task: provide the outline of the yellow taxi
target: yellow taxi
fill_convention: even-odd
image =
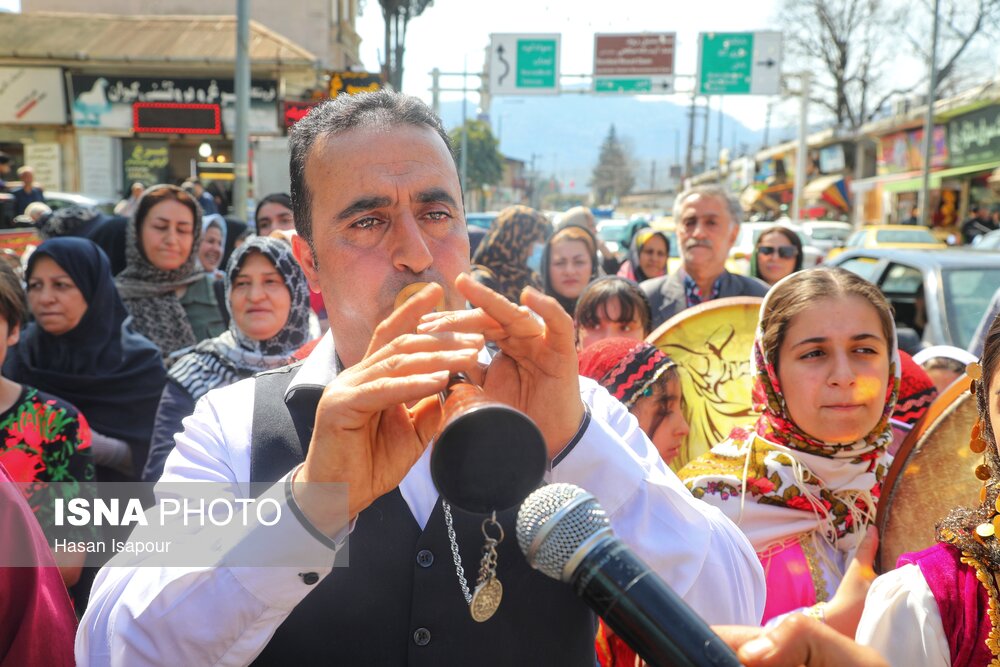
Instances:
[[[828,254],[826,260],[828,261],[842,252],[847,250],[860,248],[867,249],[893,248],[910,250],[933,249],[940,249],[948,247],[946,243],[939,240],[927,227],[915,225],[869,225],[860,230],[853,233],[848,239],[844,247],[831,249]]]

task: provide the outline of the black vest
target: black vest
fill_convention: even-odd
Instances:
[[[254,665],[424,665],[435,667],[456,665],[499,666],[595,666],[596,618],[567,585],[551,579],[530,568],[517,545],[515,533],[516,508],[497,516],[507,536],[498,549],[498,578],[503,586],[503,598],[497,613],[485,623],[473,621],[459,585],[440,499],[422,531],[398,488],[380,498],[360,514],[349,540],[349,566],[334,568],[282,623]],[[275,482],[303,460],[310,441],[320,390],[299,389],[285,402],[282,398],[298,367],[292,367],[259,375],[256,380],[250,482]],[[470,588],[474,588],[484,543],[480,525],[485,517],[451,508],[462,562]],[[344,552],[336,560],[342,565]]]

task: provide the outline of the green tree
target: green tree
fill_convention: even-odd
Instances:
[[[450,134],[454,145],[458,151],[460,161],[461,143],[463,129],[468,132],[467,139],[467,182],[465,186],[467,190],[481,192],[483,187],[488,185],[493,186],[501,182],[503,175],[503,158],[498,148],[499,142],[494,136],[488,123],[478,120],[468,119],[464,125],[454,128]]]
[[[600,205],[609,204],[632,191],[635,184],[635,177],[631,159],[625,146],[616,133],[615,126],[612,124],[606,137],[602,143],[599,156],[589,184],[595,196],[596,203]]]
[[[418,16],[429,6],[433,4],[433,0],[379,0],[385,24],[384,37],[384,54],[383,75],[386,82],[396,91],[402,91],[403,66],[406,32],[409,20]]]

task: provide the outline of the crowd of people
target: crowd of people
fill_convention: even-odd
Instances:
[[[339,98],[316,107],[291,131],[291,193],[262,197],[249,226],[223,216],[201,184],[134,186],[113,217],[77,207],[43,215],[37,226],[45,240],[14,268],[0,264],[0,478],[20,483],[145,481],[162,483],[146,507],[165,502],[163,484],[218,481],[251,498],[250,484],[282,510],[273,524],[252,516],[233,539],[220,540],[209,525],[186,536],[212,558],[180,568],[133,560],[107,566],[49,549],[45,503],[0,484],[1,558],[13,540],[29,547],[38,566],[22,577],[0,566],[0,664],[343,664],[636,665],[639,656],[564,585],[531,570],[513,538],[495,541],[492,566],[504,594],[491,620],[472,621],[466,572],[477,572],[489,520],[513,537],[516,508],[483,517],[451,506],[432,485],[429,444],[442,418],[439,394],[462,372],[490,399],[516,408],[535,421],[546,445],[549,481],[577,483],[600,500],[617,535],[750,665],[986,665],[1000,659],[996,574],[1000,569],[1000,456],[995,435],[1000,426],[1000,317],[984,324],[980,354],[931,348],[912,358],[901,349],[891,307],[876,287],[842,268],[803,269],[799,236],[778,224],[758,236],[748,277],[725,269],[744,213],[725,189],[705,185],[678,194],[674,211],[680,268],[670,272],[671,238],[660,229],[640,228],[619,252],[600,239],[590,210],[573,208],[555,222],[525,205],[506,208],[478,244],[470,244],[450,139],[436,116],[416,99],[385,91]],[[875,578],[875,515],[892,455],[937,395],[967,369],[974,376],[978,416],[970,447],[985,456],[982,497],[967,508],[941,507],[936,546],[900,558],[900,567]],[[759,321],[749,360],[755,420],[689,462],[677,460],[688,436],[682,366],[651,342],[655,331],[687,309],[733,295],[760,298]],[[416,283],[424,286],[400,305],[396,294]],[[350,491],[339,505],[329,489],[344,483]],[[318,564],[308,568],[285,565],[305,556]],[[271,566],[246,567],[250,552]]]

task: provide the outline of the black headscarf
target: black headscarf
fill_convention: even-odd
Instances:
[[[87,302],[87,309],[77,326],[62,335],[52,335],[33,322],[24,329],[19,342],[8,356],[3,368],[4,377],[26,383],[71,402],[82,412],[93,429],[102,434],[142,446],[148,446],[156,411],[167,378],[159,350],[152,342],[131,328],[131,321],[115,287],[107,257],[97,245],[88,239],[65,237],[47,240],[38,247],[27,262],[26,275],[29,281],[39,257],[49,257],[68,274]],[[144,461],[137,461],[140,470]]]
[[[556,293],[552,287],[549,266],[552,245],[554,241],[561,241],[566,240],[562,233],[569,228],[583,232],[589,240],[585,242],[588,247],[592,266],[591,272],[588,282],[598,277],[600,268],[596,249],[597,244],[594,236],[586,226],[571,223],[563,226],[546,242],[541,260],[542,280],[543,288],[546,294],[556,299],[571,316],[573,316],[578,298],[571,299]]]

